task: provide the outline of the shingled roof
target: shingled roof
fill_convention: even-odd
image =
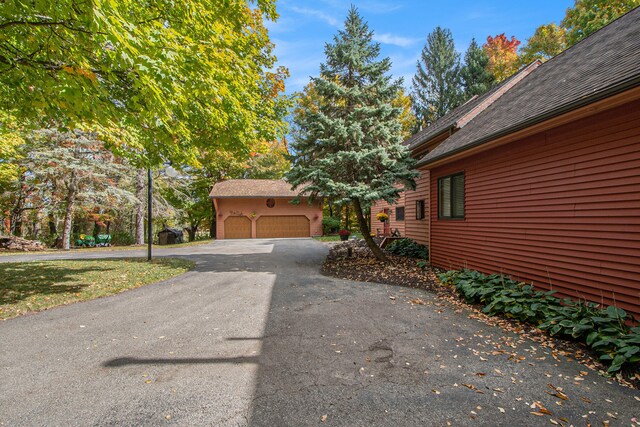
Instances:
[[[283,180],[253,179],[233,179],[216,183],[213,187],[210,194],[210,198],[262,198],[266,197],[275,198],[291,198],[299,196],[298,192],[292,190],[291,184]]]
[[[412,150],[418,147],[446,131],[461,128],[492,103],[542,63],[539,61],[535,61],[512,76],[480,96],[474,96],[466,102],[438,119],[432,124],[408,138],[403,144]]]
[[[588,104],[640,85],[640,9],[636,8],[543,64],[526,76],[480,113],[465,126],[444,141],[420,160],[418,165],[425,165],[517,131]]]

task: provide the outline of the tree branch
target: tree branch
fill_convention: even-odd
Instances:
[[[45,27],[56,27],[60,26],[69,29],[69,30],[91,35],[96,34],[100,34],[104,35],[107,33],[101,32],[93,32],[89,30],[82,28],[78,28],[73,26],[65,21],[9,21],[0,23],[0,30],[10,27],[15,26]]]

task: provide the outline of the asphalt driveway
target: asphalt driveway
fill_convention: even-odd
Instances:
[[[632,417],[640,417],[640,395],[602,377],[571,360],[472,319],[463,311],[449,309],[426,292],[389,286],[345,281],[322,276],[317,272],[327,250],[326,244],[307,239],[217,241],[207,245],[155,251],[158,256],[185,256],[198,262],[195,270],[176,278],[113,296],[0,322],[0,425],[213,425],[220,426],[383,425],[549,425],[553,423],[577,425],[633,425]],[[121,251],[108,256],[140,256],[136,251]],[[90,252],[77,252],[72,257],[107,256]],[[60,256],[59,254],[37,255],[38,259]],[[410,304],[418,297],[425,305]]]

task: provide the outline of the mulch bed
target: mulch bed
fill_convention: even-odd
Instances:
[[[604,375],[607,368],[598,361],[597,357],[591,353],[587,346],[581,343],[568,341],[550,336],[545,332],[531,325],[524,324],[508,318],[487,315],[482,312],[482,305],[468,305],[458,294],[454,287],[441,284],[436,275],[442,272],[435,269],[423,269],[417,266],[417,260],[415,259],[386,254],[390,262],[385,263],[377,260],[372,256],[365,256],[341,257],[329,256],[325,261],[321,270],[323,274],[343,279],[365,282],[372,282],[426,290],[434,294],[458,313],[468,311],[470,317],[492,326],[498,326],[505,330],[519,335],[519,343],[531,340],[551,350],[551,354],[557,361],[561,356],[569,359],[574,359],[583,365]],[[633,388],[640,388],[640,372],[628,369],[616,375],[614,379],[623,385]],[[418,298],[411,304],[427,304]]]
[[[436,292],[438,285],[435,276],[428,271],[418,267],[415,259],[390,255],[387,255],[389,262],[385,263],[379,261],[373,257],[355,257],[349,258],[327,259],[323,265],[322,274],[350,280],[365,282],[374,282],[420,289]]]

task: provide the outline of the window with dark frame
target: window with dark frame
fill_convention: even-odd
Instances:
[[[438,215],[439,219],[464,219],[464,192],[465,180],[464,171],[447,176],[438,179]]]
[[[425,218],[425,201],[423,200],[417,200],[416,203],[416,220],[420,220]]]
[[[400,221],[404,221],[405,217],[405,208],[403,207],[396,207],[395,212],[396,220]]]

